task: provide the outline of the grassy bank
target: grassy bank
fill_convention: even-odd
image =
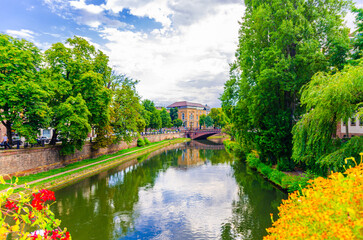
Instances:
[[[51,189],[59,188],[70,183],[77,181],[106,170],[116,166],[117,165],[140,156],[151,152],[169,145],[187,141],[190,139],[180,138],[182,139],[168,140],[152,143],[146,146],[127,149],[125,149],[113,154],[104,155],[93,159],[88,159],[70,164],[62,168],[54,169],[44,172],[21,177],[18,178],[18,191],[25,190],[22,187],[23,184],[27,184],[32,187],[37,186],[45,187]],[[7,185],[0,185],[0,190],[6,189]],[[11,180],[14,181],[15,177]]]
[[[297,190],[300,190],[308,185],[308,181],[315,178],[313,174],[305,172],[303,176],[295,175],[295,172],[286,172],[280,171],[274,168],[273,167],[262,162],[258,155],[255,153],[251,153],[244,156],[247,165],[251,168],[257,171],[267,179],[276,185],[285,190],[289,192],[293,192]],[[241,151],[237,142],[226,140],[223,142],[227,151],[228,152],[235,155],[240,158],[244,155]]]

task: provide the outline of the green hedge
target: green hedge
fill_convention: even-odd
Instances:
[[[145,144],[144,140],[141,138],[140,137],[137,141],[137,146],[140,147],[144,146]]]
[[[151,142],[146,138],[144,138],[144,142],[146,145],[150,145]]]

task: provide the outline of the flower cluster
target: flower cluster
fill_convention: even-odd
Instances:
[[[20,192],[16,198],[13,198],[14,187],[16,187],[16,183],[10,183],[10,186],[7,190],[0,192],[0,220],[1,224],[0,231],[0,239],[6,239],[10,234],[13,239],[36,240],[70,240],[71,238],[70,234],[66,229],[62,230],[60,227],[60,220],[55,219],[54,215],[50,210],[47,201],[55,201],[54,192],[44,189],[38,191],[35,189],[32,190],[31,195]],[[0,184],[9,184],[5,182],[2,176],[0,176]],[[30,229],[40,229],[33,232],[25,232]]]
[[[44,203],[49,200],[50,201],[54,201],[55,199],[54,192],[44,189],[43,189],[38,192],[40,193],[33,193],[34,200],[33,198],[31,205],[37,210],[42,210],[44,207]]]
[[[353,168],[348,169],[344,174],[340,173],[333,173],[326,179],[321,177],[311,181],[311,185],[302,190],[301,194],[297,191],[290,194],[288,199],[283,202],[279,209],[279,219],[273,223],[273,227],[267,229],[269,235],[263,238],[266,240],[271,239],[363,239],[363,163]]]

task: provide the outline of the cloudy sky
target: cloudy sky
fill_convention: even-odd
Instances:
[[[237,45],[239,27],[238,22],[243,17],[244,9],[243,0],[0,0],[0,32],[31,41],[43,50],[48,49],[53,43],[62,42],[75,35],[83,37],[110,56],[111,65],[118,73],[122,73],[140,81],[137,87],[139,93],[142,97],[153,100],[157,105],[166,106],[176,101],[181,101],[185,100],[209,105],[217,108],[220,104],[218,98],[223,91],[223,84],[228,78],[229,63],[232,62]],[[353,15],[349,14],[346,19],[348,26],[353,27]],[[363,0],[355,0],[362,8]]]

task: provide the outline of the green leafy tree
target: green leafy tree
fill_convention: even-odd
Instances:
[[[203,114],[199,116],[199,123],[200,127],[204,127],[205,125],[205,120],[206,116],[207,115]]]
[[[155,110],[151,112],[150,123],[149,122],[149,127],[153,129],[160,129],[162,126],[162,121],[160,113],[162,111],[160,111],[156,109]]]
[[[146,119],[148,129],[149,128],[156,129],[160,129],[162,126],[162,120],[160,115],[160,111],[156,109],[154,102],[150,100],[146,99],[142,101],[142,104],[146,112],[143,113],[143,118]]]
[[[183,125],[183,121],[180,119],[177,119],[173,120],[173,126],[176,127],[181,127]]]
[[[81,150],[87,137],[89,132],[91,131],[91,127],[87,118],[91,115],[88,109],[85,101],[79,93],[76,97],[71,96],[64,102],[60,104],[57,110],[55,117],[60,120],[57,125],[56,128],[61,134],[62,145],[61,154],[66,155],[72,153],[76,150],[74,149]]]
[[[115,93],[114,99],[112,103],[112,120],[111,125],[116,138],[116,142],[122,141],[131,142],[133,138],[134,133],[139,132],[140,128],[143,129],[145,125],[145,121],[141,120],[141,116],[142,106],[140,103],[140,98],[136,92],[135,84],[130,84],[127,82],[123,82],[121,88],[116,90]]]
[[[172,127],[172,121],[170,115],[165,108],[162,108],[161,113],[160,111],[160,115],[162,122],[162,127],[164,128],[168,128]]]
[[[363,57],[363,9],[361,8],[359,8],[353,7],[352,11],[356,14],[356,18],[355,23],[357,27],[357,30],[352,34],[355,34],[353,41],[353,52],[352,57],[354,61]]]
[[[25,137],[30,141],[34,142],[39,129],[49,126],[49,120],[50,110],[47,104],[47,100],[50,96],[46,90],[47,79],[43,78],[43,71],[40,71],[42,61],[42,57],[38,48],[28,41],[15,39],[5,34],[0,34],[0,120],[6,128],[10,144],[12,141],[12,134],[13,130]]]
[[[65,116],[57,114],[62,105],[71,97],[78,97],[80,94],[86,104],[89,115],[87,124],[81,129],[86,129],[90,126],[95,129],[98,137],[97,141],[102,145],[106,145],[111,142],[105,140],[105,136],[109,133],[110,129],[109,125],[110,117],[110,104],[112,93],[108,86],[111,76],[111,70],[108,66],[108,57],[100,51],[98,51],[84,39],[79,37],[75,37],[67,40],[68,47],[61,43],[52,44],[52,47],[45,52],[46,59],[48,67],[46,71],[47,76],[50,80],[49,89],[51,95],[49,105],[53,111],[51,126],[54,128],[51,144],[55,144],[58,134],[65,135],[58,127],[59,123],[64,120],[59,118]],[[68,138],[70,143],[74,143],[80,140],[74,141]],[[79,147],[66,147],[69,149],[74,149]],[[61,143],[65,147],[65,140]],[[79,113],[75,110],[74,115]],[[67,129],[62,127],[63,131]]]
[[[246,8],[239,34],[239,43],[236,55],[236,62],[231,64],[230,79],[225,85],[224,93],[221,97],[223,109],[233,125],[236,139],[245,151],[252,147],[256,149],[263,160],[273,164],[280,161],[291,162],[292,146],[292,128],[304,110],[300,105],[300,88],[309,81],[316,72],[332,69],[341,69],[345,63],[349,48],[348,30],[343,24],[343,17],[349,6],[349,1],[339,0],[327,1],[282,0],[258,1],[245,1]]]
[[[208,117],[207,115],[204,121],[206,127],[212,127],[214,122],[213,123],[213,119],[208,115]]]
[[[219,127],[221,128],[225,126],[228,123],[227,118],[225,114],[222,110],[222,108],[212,108],[210,114],[209,112],[209,116],[213,119],[214,125],[215,127]]]
[[[349,157],[359,157],[359,153],[362,152],[362,143],[363,137],[357,137],[348,141],[347,143],[343,143],[334,137],[336,132],[337,125],[341,120],[346,121],[350,118],[357,115],[361,118],[363,117],[363,61],[362,58],[357,66],[348,66],[343,70],[334,74],[320,73],[316,74],[310,83],[303,88],[301,100],[308,110],[293,128],[293,138],[294,142],[293,149],[293,159],[298,162],[302,162],[314,169],[318,169],[322,167],[326,170],[328,168],[338,171],[342,171],[344,164],[343,159]],[[350,150],[355,149],[353,152],[344,150],[348,145]],[[347,131],[349,133],[348,126],[346,123]]]
[[[178,108],[174,107],[176,108],[172,108],[170,109],[170,113],[171,121],[175,121],[173,120],[178,119]]]

